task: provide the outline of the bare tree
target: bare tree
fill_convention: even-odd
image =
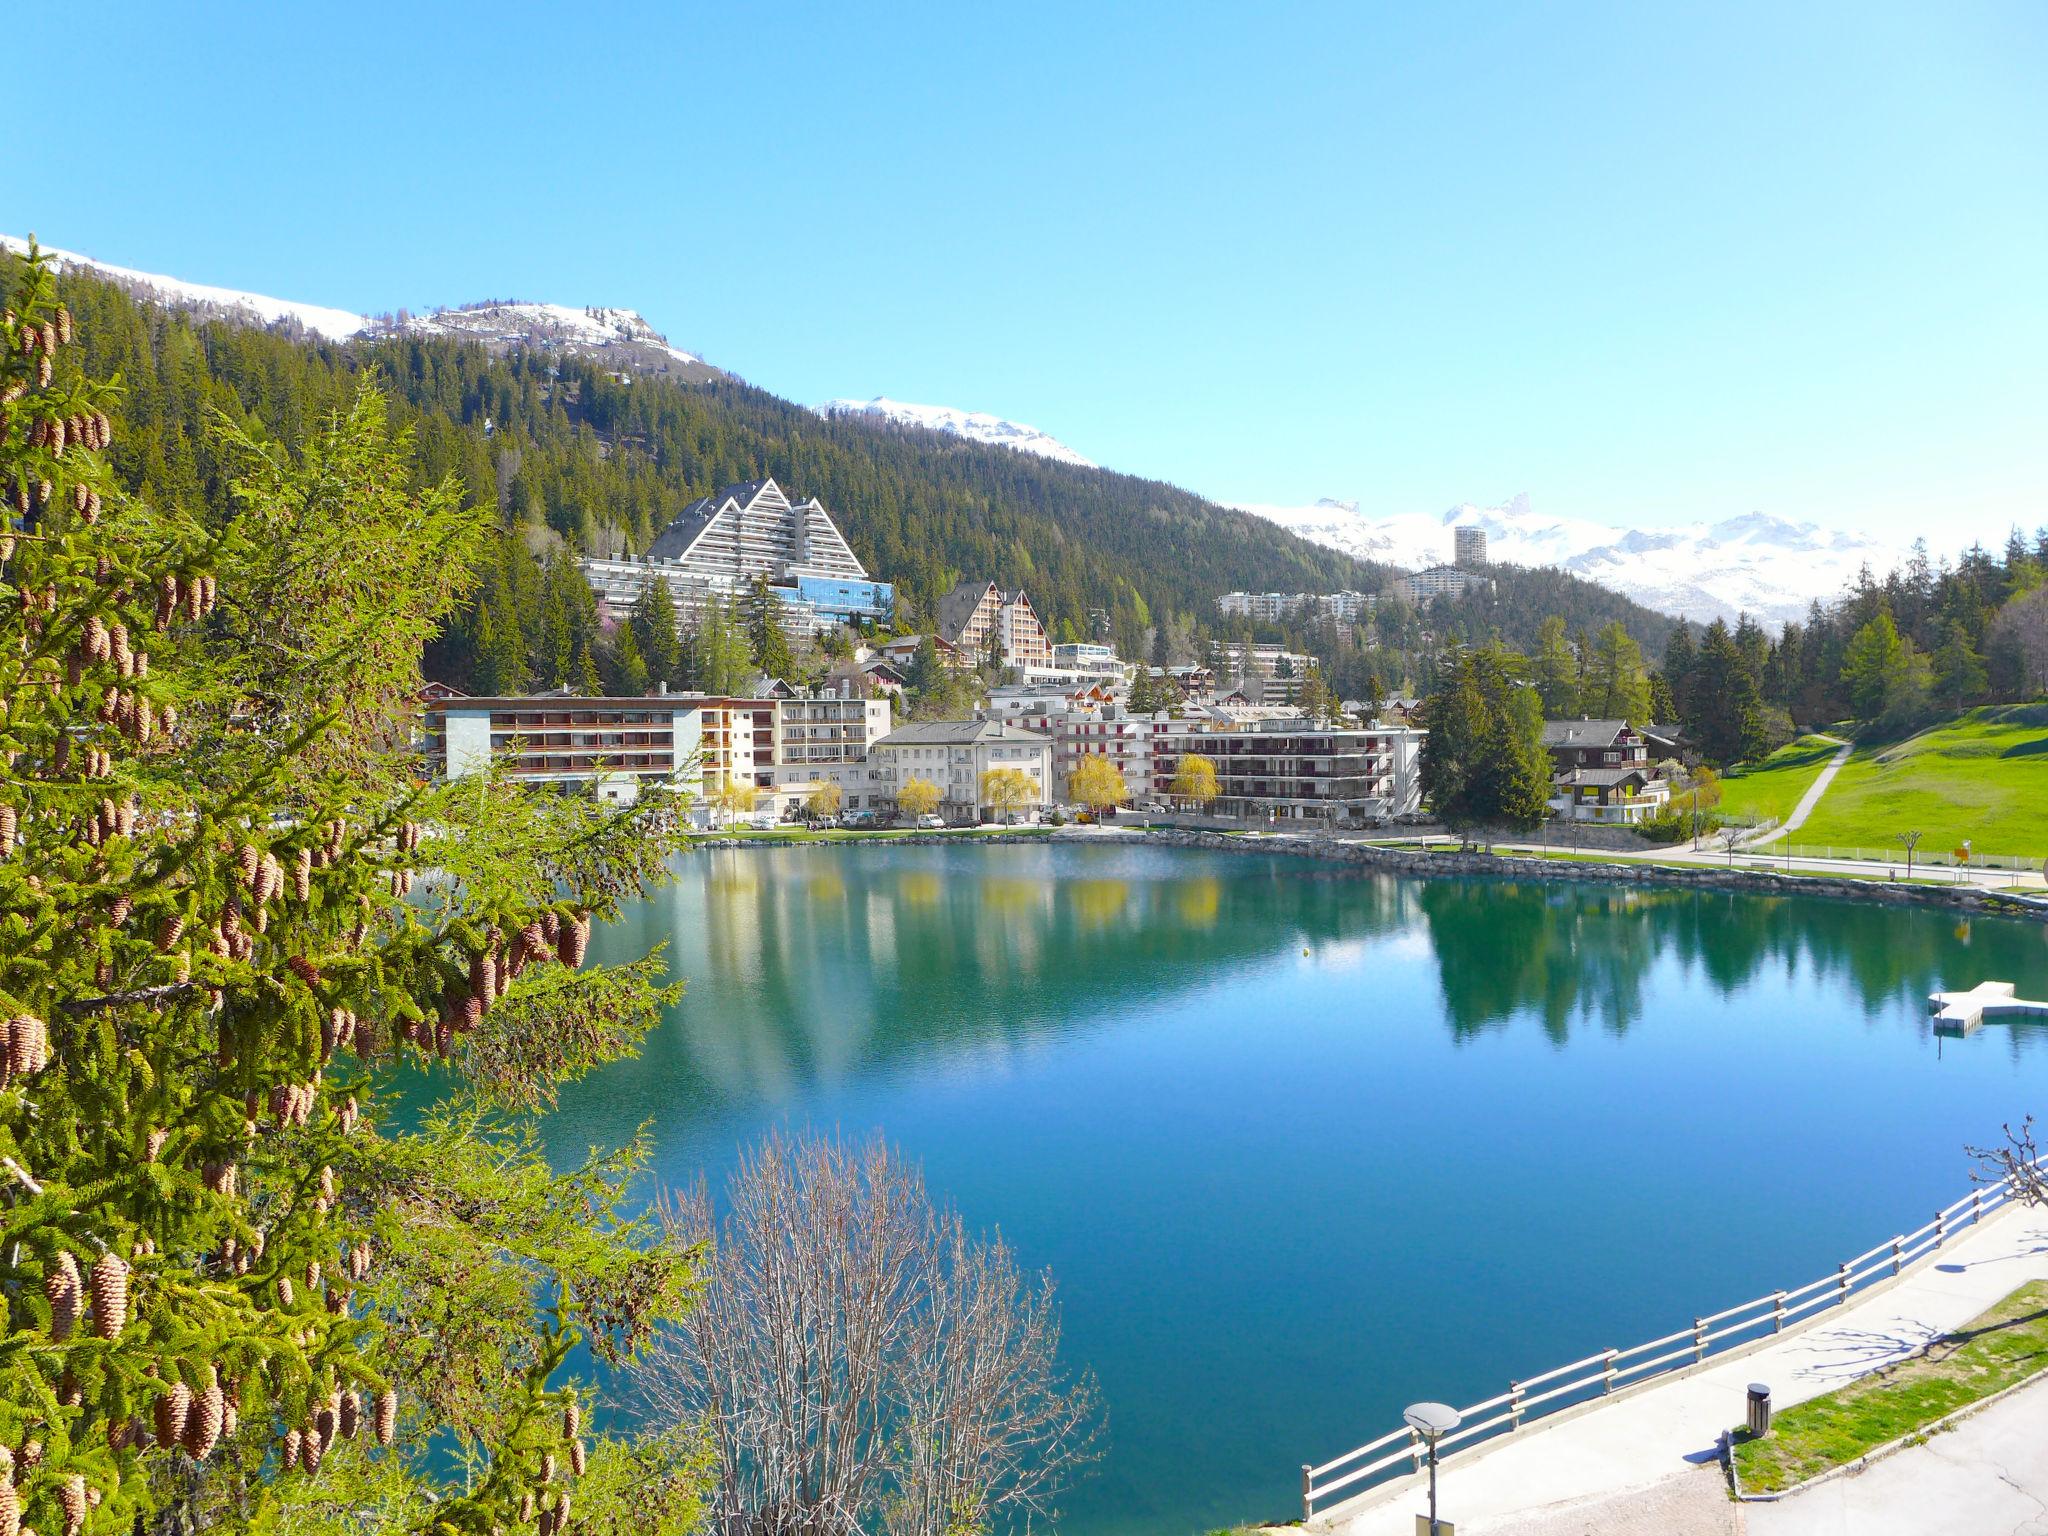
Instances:
[[[2005,1140],[2004,1145],[1990,1148],[1967,1147],[1966,1152],[1978,1165],[1972,1176],[1977,1183],[2006,1186],[2014,1200],[2026,1205],[2038,1207],[2048,1206],[2048,1166],[2037,1143],[2033,1115],[2027,1115],[2016,1132],[2010,1122],[2001,1127]]]
[[[1922,830],[1914,829],[1896,834],[1894,840],[1902,844],[1906,852],[1906,879],[1910,883],[1912,876],[1914,853],[1923,836]]]
[[[670,1243],[707,1249],[702,1296],[638,1374],[639,1388],[659,1421],[704,1426],[716,1461],[711,1519],[720,1536],[955,1536],[1056,1518],[1055,1499],[1095,1455],[1101,1420],[1093,1375],[1069,1379],[1057,1362],[1060,1326],[1050,1275],[1027,1277],[1002,1239],[970,1236],[955,1212],[935,1210],[918,1171],[876,1138],[859,1143],[776,1134],[743,1160],[728,1180],[721,1223],[706,1188],[662,1197],[658,1209]]]

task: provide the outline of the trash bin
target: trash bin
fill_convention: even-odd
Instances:
[[[1762,1438],[1768,1435],[1771,1423],[1771,1393],[1768,1384],[1750,1383],[1747,1394],[1747,1428],[1753,1438]]]

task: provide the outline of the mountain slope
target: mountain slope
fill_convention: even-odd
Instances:
[[[1438,517],[1415,514],[1372,519],[1354,503],[1327,499],[1308,507],[1244,506],[1290,531],[1361,558],[1414,567],[1449,560],[1455,528],[1474,527],[1487,532],[1490,557],[1497,562],[1555,567],[1600,583],[1646,606],[1703,622],[1718,616],[1732,622],[1743,611],[1773,624],[1802,617],[1813,600],[1830,601],[1852,584],[1863,565],[1882,571],[1903,561],[1904,552],[1880,540],[1752,513],[1715,523],[1629,531],[1593,522],[1538,514],[1523,494],[1498,507],[1457,506]]]
[[[229,498],[208,428],[214,411],[290,441],[346,399],[366,370],[380,376],[415,438],[421,476],[457,475],[474,498],[496,505],[509,532],[531,550],[639,551],[696,496],[732,482],[772,475],[795,491],[824,500],[871,571],[898,584],[906,618],[927,621],[940,595],[965,576],[1024,588],[1057,632],[1080,638],[1105,629],[1132,655],[1144,652],[1150,631],[1176,615],[1184,626],[1211,618],[1215,594],[1244,584],[1309,591],[1378,586],[1386,573],[1170,486],[927,431],[879,430],[864,420],[830,419],[730,378],[622,377],[606,356],[540,350],[400,321],[336,345],[303,331],[254,328],[243,314],[137,298],[132,288],[75,268],[60,283],[78,318],[85,366],[128,381],[115,463],[129,486],[159,500],[218,506]],[[0,286],[12,259],[0,257]]]
[[[1041,430],[982,412],[969,412],[950,407],[913,404],[879,396],[867,401],[844,399],[828,401],[816,407],[817,413],[830,419],[863,419],[873,424],[924,429],[952,434],[970,441],[1006,447],[1086,469],[1099,467],[1075,450]]]

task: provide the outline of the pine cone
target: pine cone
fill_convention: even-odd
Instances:
[[[57,1492],[58,1501],[63,1512],[65,1536],[80,1536],[88,1511],[87,1487],[84,1476],[72,1473],[59,1484]]]
[[[182,1443],[192,1403],[192,1394],[186,1384],[180,1381],[158,1396],[154,1404],[156,1438],[159,1445],[169,1447]]]
[[[551,1484],[555,1480],[556,1470],[556,1459],[552,1451],[545,1450],[541,1453],[540,1462],[540,1481],[544,1484]]]
[[[295,1428],[288,1431],[285,1437],[282,1458],[282,1464],[285,1471],[289,1472],[297,1469],[300,1460],[303,1438],[300,1431]]]
[[[294,1300],[294,1288],[289,1276],[280,1274],[276,1280],[276,1290],[280,1306],[287,1310],[292,1308]]]
[[[254,844],[245,842],[238,849],[238,867],[243,884],[253,890],[261,867],[262,853]]]
[[[586,1450],[580,1439],[571,1439],[568,1444],[568,1454],[571,1474],[579,1478],[584,1474],[586,1467]]]
[[[10,1464],[7,1475],[0,1478],[0,1536],[17,1536],[20,1531],[21,1508],[19,1495],[12,1481]]]
[[[580,1403],[573,1398],[564,1407],[562,1432],[564,1441],[576,1442],[580,1434]]]
[[[394,1389],[386,1388],[377,1398],[374,1416],[374,1432],[378,1445],[388,1447],[394,1442],[396,1426],[397,1395]]]
[[[302,847],[295,853],[293,874],[294,894],[297,901],[304,905],[311,897],[312,851],[309,847]]]
[[[83,1285],[76,1263],[68,1251],[59,1251],[51,1261],[44,1278],[44,1291],[52,1312],[51,1335],[60,1342],[69,1338],[83,1307]]]
[[[216,1378],[210,1382],[195,1399],[186,1421],[183,1443],[187,1454],[195,1460],[203,1460],[208,1457],[220,1438],[226,1418],[227,1406],[224,1393]]]
[[[293,955],[286,961],[287,967],[297,976],[309,986],[316,984],[321,980],[321,973],[304,955]]]
[[[126,1325],[128,1298],[128,1266],[116,1255],[110,1252],[101,1255],[92,1268],[91,1288],[94,1331],[97,1337],[108,1340],[117,1339]]]

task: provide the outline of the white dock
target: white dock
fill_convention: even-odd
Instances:
[[[1968,1036],[1988,1021],[2030,1017],[2048,1019],[2048,1002],[2017,998],[2013,982],[1987,981],[1968,991],[1936,993],[1929,997],[1930,1012],[1934,1014],[1934,1028],[1939,1035]]]

